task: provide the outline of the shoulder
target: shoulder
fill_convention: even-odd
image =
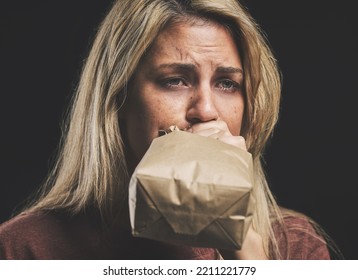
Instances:
[[[330,259],[330,255],[324,235],[323,231],[309,218],[301,214],[289,213],[291,214],[285,214],[283,218],[283,224],[281,225],[276,224],[274,227],[274,231],[278,242],[279,250],[282,256],[287,259],[299,259],[303,260],[324,259]]]
[[[30,225],[30,229],[35,229],[42,226],[44,222],[50,222],[53,220],[53,216],[49,215],[45,212],[39,211],[41,212],[26,213],[22,213],[1,224],[0,225],[0,236],[3,237],[8,237],[9,234],[13,235],[16,232],[24,230],[22,229],[26,229],[28,230]]]
[[[36,213],[27,213],[21,214],[0,225],[0,259],[29,259],[34,258],[32,250],[33,247],[39,247],[42,240],[48,236],[46,233],[52,230],[56,225],[56,220],[54,217],[43,212]]]
[[[36,234],[40,232],[45,228],[47,228],[47,224],[51,223],[52,218],[51,218],[46,214],[42,212],[36,213],[24,213],[17,216],[7,221],[0,225],[0,240],[2,243],[6,242],[10,242],[13,240],[19,241]],[[26,236],[23,235],[24,232],[26,232]]]
[[[73,259],[82,258],[82,254],[86,248],[84,245],[87,240],[90,244],[97,244],[96,240],[91,240],[93,231],[88,221],[82,217],[73,217],[64,213],[39,211],[39,212],[21,214],[0,225],[0,259]],[[83,234],[82,239],[79,235],[85,232],[89,235]]]

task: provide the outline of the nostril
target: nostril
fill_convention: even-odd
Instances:
[[[191,126],[198,123],[202,122],[202,120],[198,118],[193,118],[189,120],[190,124],[190,126]]]

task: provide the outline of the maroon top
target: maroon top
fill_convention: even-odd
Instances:
[[[72,217],[63,213],[53,212],[37,212],[39,213],[22,214],[0,225],[0,259],[67,259],[71,260],[78,259],[197,259],[218,259],[219,255],[216,249],[170,245],[148,239],[132,237],[131,233],[127,230],[104,230],[99,226],[98,220],[90,215],[77,215]],[[306,219],[294,217],[284,219],[288,230],[288,246],[283,234],[277,234],[280,251],[286,256],[286,248],[290,249],[288,259],[329,259],[329,253],[325,242],[320,238]]]

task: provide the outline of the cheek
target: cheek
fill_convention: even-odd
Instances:
[[[151,92],[148,94],[142,94],[128,101],[126,111],[127,111],[125,119],[126,127],[127,141],[131,151],[131,156],[134,156],[138,160],[142,157],[150,145],[153,139],[157,137],[159,129],[165,129],[172,125],[177,123],[180,114],[177,105],[169,98],[164,98],[161,96],[157,96],[155,93]]]
[[[244,109],[243,105],[238,105],[240,106],[228,106],[227,109],[223,115],[222,119],[226,122],[230,131],[232,135],[237,136],[241,135],[241,129],[243,118]]]
[[[136,158],[140,159],[143,155],[149,146],[152,140],[155,136],[154,134],[155,132],[156,120],[155,116],[159,114],[160,110],[154,103],[153,106],[148,106],[141,100],[133,100],[128,104],[126,117],[125,119],[127,139],[128,144],[133,154]]]

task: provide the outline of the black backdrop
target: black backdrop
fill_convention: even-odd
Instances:
[[[335,5],[323,0],[294,0],[246,1],[246,5],[266,33],[283,72],[283,94],[280,121],[265,156],[267,173],[271,187],[280,204],[307,214],[321,224],[336,242],[347,259],[358,259],[357,230],[358,215],[357,155],[356,99],[358,76],[358,30],[354,16],[353,1],[337,1]],[[30,1],[18,1],[5,5],[0,3],[0,76],[1,110],[1,173],[2,183],[0,189],[0,222],[7,220],[15,208],[21,206],[27,196],[35,190],[45,177],[56,149],[60,135],[60,120],[72,93],[77,84],[82,62],[88,50],[97,25],[103,17],[111,2],[107,0],[76,0],[70,1],[34,0]]]

